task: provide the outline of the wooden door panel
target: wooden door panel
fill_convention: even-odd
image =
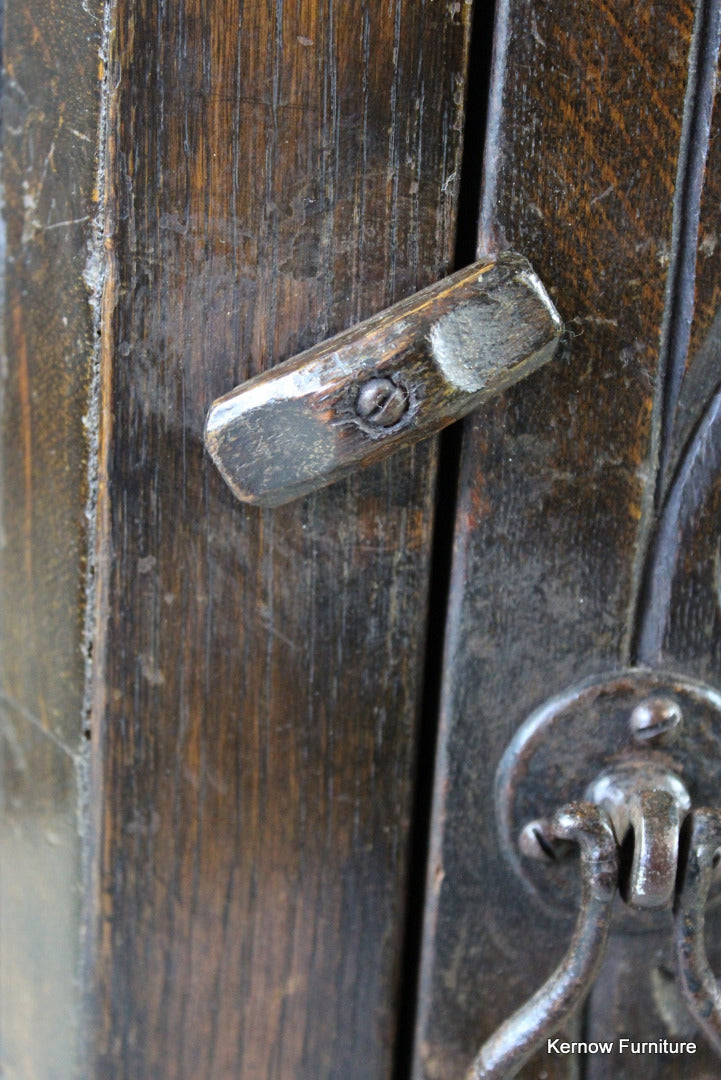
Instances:
[[[404,1075],[413,975],[411,840],[422,832],[420,715],[437,637],[425,656],[435,515],[451,501],[449,475],[438,477],[438,444],[431,440],[284,509],[261,510],[237,504],[202,449],[203,423],[210,401],[243,380],[423,286],[453,268],[472,4],[405,0],[235,0],[38,4],[7,5],[3,150],[8,248],[2,483],[2,864],[0,868],[0,1067],[27,1080],[192,1080],[353,1080]],[[707,143],[702,121],[712,93],[714,0],[643,7],[625,0],[551,4],[502,0],[498,7],[478,251],[517,247],[532,259],[569,327],[557,361],[465,424],[447,626],[414,1075],[435,1080],[459,1076],[484,1037],[544,978],[563,950],[571,924],[528,905],[496,844],[493,780],[498,759],[518,725],[539,702],[587,675],[648,658],[715,681],[718,667],[718,424],[712,423],[720,320],[719,139]],[[583,1024],[599,1036],[625,1016],[639,1033],[664,1016],[645,966],[646,939],[616,940]],[[672,465],[700,462],[678,506],[675,556],[655,653],[641,646],[656,554],[674,497]],[[572,1080],[577,1062],[549,1057],[527,1071]],[[686,1077],[681,1066],[652,1062],[633,1077]],[[659,447],[670,446],[666,476],[659,481]],[[703,1049],[693,1066],[717,1067]]]
[[[404,928],[406,878],[435,482],[436,445],[429,443],[288,508],[265,512],[237,504],[202,451],[203,422],[211,400],[244,379],[440,276],[451,267],[462,117],[462,97],[470,8],[410,3],[253,3],[118,4],[110,43],[106,279],[103,326],[98,577],[93,709],[94,925],[91,935],[94,1075],[111,1078],[357,1078],[391,1074]]]
[[[720,438],[717,420],[721,268],[713,239],[719,231],[719,107],[711,115],[710,140],[702,122],[697,131],[697,182],[701,181],[695,210],[687,206],[687,267],[676,266],[680,294],[674,305],[677,341],[674,362],[678,370],[678,404],[665,403],[657,424],[667,445],[666,477],[656,473],[658,509],[649,544],[635,632],[635,662],[683,673],[717,688],[720,680],[718,579]],[[694,1038],[700,1050],[693,1058],[660,1061],[653,1054],[630,1062],[615,1054],[603,1061],[593,1058],[587,1067],[590,1080],[610,1075],[644,1078],[697,1076],[704,1067],[712,1076],[719,1063],[676,990],[672,934],[668,927],[649,948],[649,935],[613,935],[604,968],[587,1006],[586,1032],[590,1039],[620,1028],[632,1034]],[[699,78],[713,85],[718,47],[718,5],[707,5],[703,39],[708,57],[699,67]],[[715,971],[721,958],[717,911],[710,916],[706,940]],[[696,109],[701,112],[704,96],[697,92]],[[705,10],[700,6],[696,25],[701,25]],[[678,316],[685,306],[691,324]]]
[[[677,171],[689,144],[683,142],[684,118],[696,98],[693,5],[605,3],[581,11],[576,4],[533,5],[511,2],[499,10],[479,242],[481,250],[509,244],[525,251],[546,283],[569,330],[567,348],[550,366],[465,425],[428,879],[415,1076],[436,1079],[460,1075],[486,1036],[536,989],[562,956],[573,924],[540,908],[519,884],[497,841],[494,777],[501,755],[520,723],[543,701],[591,675],[632,663],[637,609],[641,603],[646,551],[653,531],[657,457],[664,424],[664,388],[677,352],[672,321],[678,316],[679,230],[694,228],[693,214],[678,194]],[[642,999],[628,970],[649,952],[649,943],[627,944],[626,987],[615,1004],[614,1026],[647,1039],[666,1035],[647,986]],[[579,1065],[573,1056],[544,1055],[521,1074],[571,1078]],[[678,1061],[631,1061],[632,1076],[680,1076]],[[620,1029],[602,1024],[608,1016],[597,994],[586,1027],[589,1037],[611,1038]],[[702,1043],[686,1070],[716,1067]],[[705,277],[700,288],[710,296],[715,288]],[[628,1065],[614,1060],[615,1076]]]
[[[717,422],[721,331],[721,253],[717,241],[721,228],[721,149],[717,132],[721,129],[721,108],[717,99],[713,110],[700,204],[695,267],[693,320],[689,329],[689,345],[672,434],[671,463],[657,533],[651,552],[648,576],[648,597],[639,632],[641,660],[682,670],[718,685],[721,674],[718,627],[719,607],[717,552],[719,537],[717,510],[718,506],[719,438]]]
[[[9,7],[6,23],[5,178],[9,229],[8,379],[4,416],[4,650],[3,859],[3,1065],[27,1080],[71,1075],[78,1058],[82,1075],[144,1077],[374,1076],[392,1071],[400,972],[437,450],[431,442],[285,511],[263,512],[238,506],[202,451],[202,426],[208,402],[238,381],[446,273],[453,254],[470,4],[427,9],[414,3],[246,3],[113,4],[103,16],[86,5]],[[93,233],[97,196],[103,197],[100,231]],[[88,747],[90,800],[84,797]]]

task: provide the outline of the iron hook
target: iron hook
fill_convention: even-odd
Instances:
[[[554,839],[572,841],[580,846],[582,888],[580,908],[571,943],[564,959],[546,982],[528,1002],[498,1028],[482,1047],[466,1075],[466,1080],[511,1080],[530,1057],[580,1004],[590,989],[602,962],[611,919],[612,903],[618,880],[618,858],[615,836],[608,816],[604,810],[588,802],[573,802],[558,810],[550,820],[550,834]]]

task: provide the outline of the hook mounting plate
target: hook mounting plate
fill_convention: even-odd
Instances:
[[[667,706],[675,705],[682,716],[669,739],[658,733],[648,741],[646,754],[677,774],[685,782],[695,805],[716,804],[721,783],[721,693],[697,681],[671,672],[631,669],[588,680],[543,704],[519,729],[500,762],[496,783],[496,807],[499,832],[505,855],[535,901],[550,914],[566,917],[576,904],[578,872],[568,860],[559,860],[552,868],[522,857],[518,845],[518,836],[528,820],[551,815],[558,806],[582,797],[588,785],[608,766],[623,762],[638,754],[639,736],[629,719],[642,717],[649,703],[662,702]],[[653,922],[628,911],[622,919],[623,928],[644,930],[653,928]]]

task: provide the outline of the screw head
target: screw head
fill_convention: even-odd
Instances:
[[[639,745],[666,745],[674,741],[683,718],[681,707],[673,698],[662,696],[655,696],[640,702],[632,711],[629,720],[629,729],[634,742]]]
[[[390,427],[399,422],[409,407],[409,396],[406,390],[401,386],[396,385],[390,378],[371,378],[361,388],[356,401],[356,411],[358,416],[373,426]]]
[[[548,819],[542,818],[528,822],[521,831],[518,839],[519,849],[525,857],[539,861],[550,863],[567,856],[574,846],[569,841],[553,836]]]

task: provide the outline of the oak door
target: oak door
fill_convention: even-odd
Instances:
[[[555,923],[533,935],[497,849],[491,791],[496,765],[513,732],[532,708],[586,676],[644,660],[718,683],[716,469],[708,468],[678,523],[670,598],[644,638],[658,522],[675,468],[715,391],[720,277],[718,119],[711,111],[718,46],[718,0],[686,4],[500,2],[496,12],[479,0],[171,0],[167,1],[7,0],[4,13],[3,166],[7,234],[2,489],[2,857],[0,861],[0,1060],[4,1074],[24,1080],[269,1080],[458,1077],[494,1025],[534,989],[563,951],[568,926]],[[473,260],[475,252],[509,248],[530,257],[568,326],[562,350],[552,364],[459,426],[282,509],[262,510],[237,503],[203,451],[203,422],[211,401],[238,383]],[[655,1025],[652,977],[627,942],[615,946],[584,1023]],[[649,1076],[691,1076],[700,1059],[649,1065]],[[528,1069],[571,1078],[579,1064],[568,1057]],[[639,986],[627,991],[629,957]]]

